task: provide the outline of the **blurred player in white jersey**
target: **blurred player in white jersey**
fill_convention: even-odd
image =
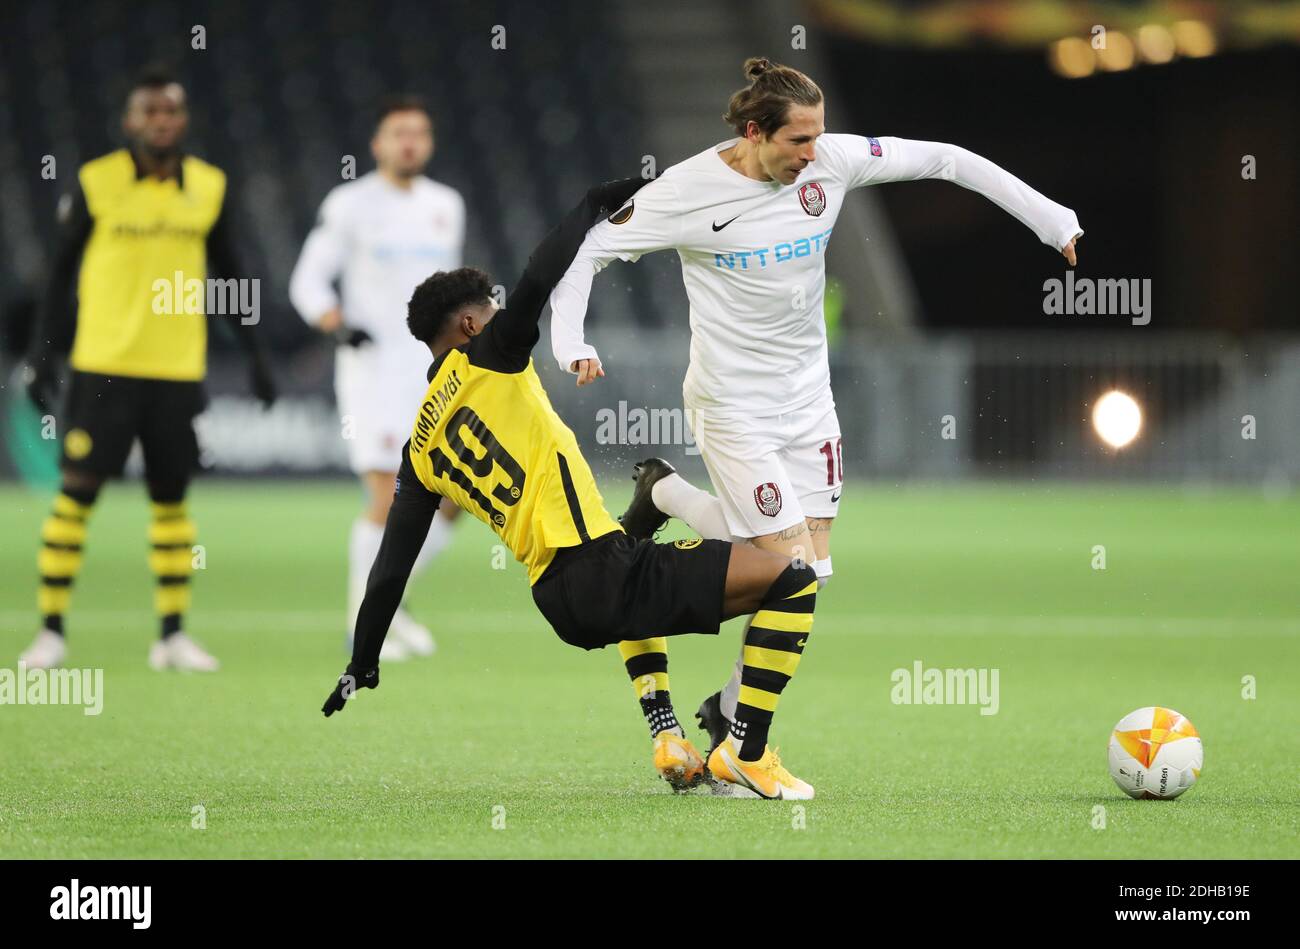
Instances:
[[[290,282],[290,298],[303,319],[338,342],[335,371],[336,396],[351,466],[364,483],[368,497],[366,508],[353,524],[349,548],[348,634],[351,638],[368,575],[380,545],[402,452],[425,387],[428,352],[407,330],[405,319],[412,290],[434,272],[453,270],[461,265],[466,208],[459,192],[422,174],[434,151],[433,120],[420,99],[402,95],[383,102],[371,146],[377,169],[333,189],[322,203],[316,224],[305,243]],[[433,635],[402,607],[393,618],[384,658],[390,661],[434,652]],[[420,571],[448,543],[456,508],[437,516],[414,568]]]
[[[841,497],[843,473],[840,428],[831,391],[823,307],[826,248],[848,190],[886,182],[942,178],[986,196],[1074,265],[1076,239],[1082,235],[1076,215],[991,162],[956,145],[825,132],[823,92],[805,74],[760,58],[743,64],[749,85],[733,94],[725,119],[738,135],[668,169],[617,212],[591,230],[571,267],[551,295],[554,356],[583,385],[605,375],[595,350],[584,341],[583,326],[593,275],[614,259],[635,260],[647,252],[677,249],[690,304],[691,354],[682,394],[697,443],[717,496],[692,487],[657,458],[638,467],[638,492],[623,522],[629,533],[652,531],[673,515],[707,538],[736,539],[812,562],[822,584],[831,574],[830,531]],[[746,668],[742,659],[725,689],[706,700],[698,715],[715,744],[736,731],[756,683],[779,672]]]

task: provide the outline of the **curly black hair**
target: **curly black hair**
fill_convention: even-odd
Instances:
[[[453,315],[466,305],[489,303],[492,298],[492,286],[488,274],[475,268],[463,267],[456,270],[436,273],[428,278],[415,289],[408,303],[407,326],[414,337],[428,344],[445,329]]]

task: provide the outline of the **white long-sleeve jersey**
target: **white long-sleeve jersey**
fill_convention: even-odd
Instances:
[[[406,326],[407,304],[415,286],[437,271],[455,269],[461,265],[465,228],[465,204],[457,190],[422,176],[414,179],[409,190],[398,188],[374,171],[334,188],[322,203],[316,224],[306,240],[290,281],[290,300],[303,319],[314,326],[327,311],[339,306],[346,326],[364,329],[374,341],[359,348],[339,347],[338,370],[380,379],[393,375],[409,378],[412,373],[422,386],[430,356],[427,347],[412,337]],[[341,296],[332,286],[337,279],[341,284]]]
[[[553,354],[566,371],[575,360],[597,356],[595,349],[585,342],[583,328],[593,276],[616,258],[633,262],[645,253],[672,248],[678,251],[690,306],[691,350],[683,391],[686,407],[723,413],[765,416],[795,410],[829,393],[829,373],[823,303],[825,284],[824,255],[847,190],[883,182],[941,178],[982,194],[1030,228],[1041,241],[1059,250],[1082,230],[1073,211],[1052,201],[993,163],[958,146],[888,137],[824,134],[816,141],[816,157],[791,185],[753,180],[727,166],[719,154],[739,140],[722,142],[670,168],[636,194],[632,202],[590,231],[574,262],[551,296]]]

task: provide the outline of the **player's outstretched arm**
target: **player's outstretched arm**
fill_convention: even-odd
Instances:
[[[535,248],[521,277],[506,301],[505,309],[492,320],[486,332],[490,340],[502,353],[525,362],[539,338],[537,323],[555,284],[570,266],[579,247],[594,222],[615,210],[648,182],[640,178],[628,178],[599,185],[589,190],[583,198]]]
[[[883,137],[877,140],[854,136],[837,136],[850,154],[845,156],[856,177],[851,186],[888,182],[940,178],[981,194],[1032,230],[1041,241],[1064,254],[1072,265],[1076,262],[1074,242],[1084,233],[1074,211],[1051,200],[993,162],[962,147],[944,143]]]
[[[615,259],[634,261],[644,254],[678,245],[681,222],[680,202],[673,182],[661,178],[652,183],[605,220],[592,227],[550,295],[552,353],[565,371],[578,374],[578,385],[583,385],[604,374],[596,350],[585,341],[584,325],[594,275]]]
[[[359,611],[354,637],[352,660],[322,709],[327,717],[343,708],[346,701],[357,688],[377,688],[379,655],[393,617],[401,602],[413,565],[423,545],[442,497],[428,490],[419,480],[409,461],[409,442],[402,449],[402,464],[398,474],[394,499],[389,511],[381,544],[368,578],[366,593]]]
[[[601,250],[589,235],[576,255],[572,265],[555,288],[551,297],[551,342],[553,355],[565,371],[578,374],[578,385],[584,385],[603,373],[596,349],[586,342],[584,327],[594,275],[616,258],[613,254]]]

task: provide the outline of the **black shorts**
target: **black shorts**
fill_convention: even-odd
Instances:
[[[563,641],[590,650],[618,642],[685,633],[717,634],[722,619],[724,594],[731,544],[716,540],[690,540],[661,544],[615,532],[583,545],[561,551],[532,589],[535,603]]]
[[[192,420],[205,408],[206,400],[201,382],[148,379],[72,371],[64,416],[61,463],[64,468],[112,478],[121,474],[136,438],[141,442],[147,479],[160,482],[187,480],[198,465],[199,453]]]

